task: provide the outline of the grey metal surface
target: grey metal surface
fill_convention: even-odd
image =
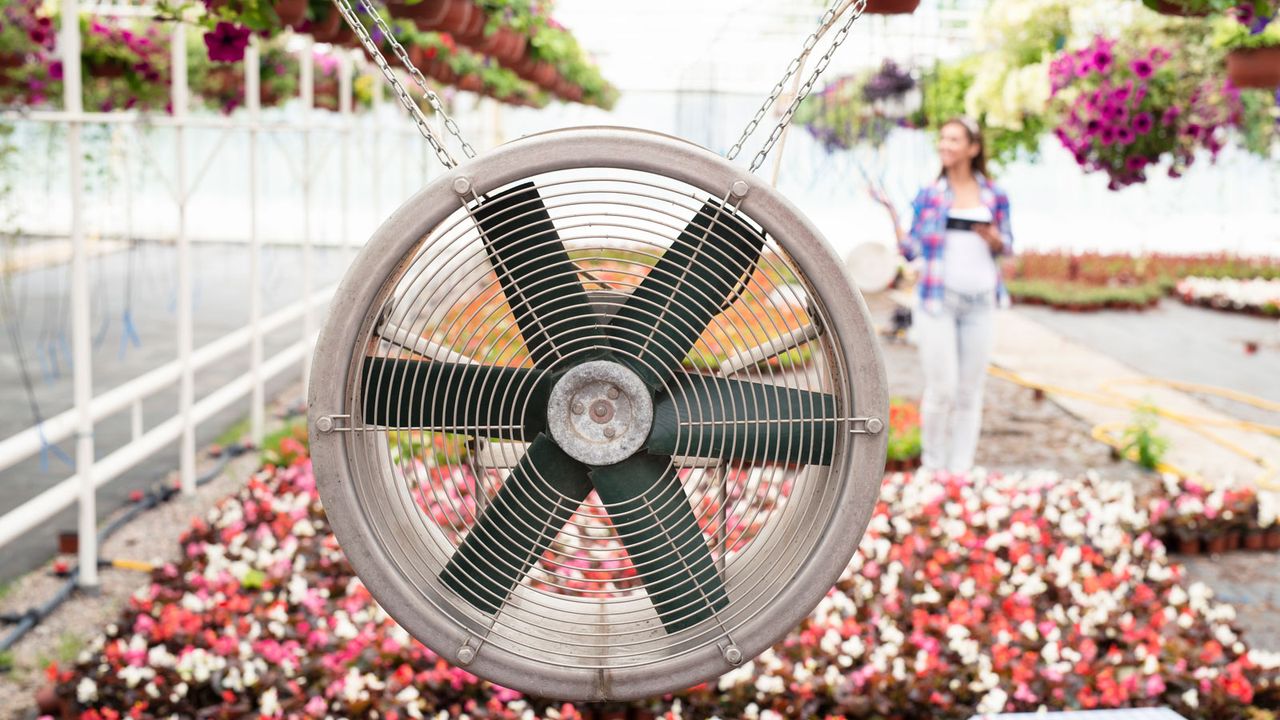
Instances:
[[[882,474],[887,437],[851,427],[832,440],[831,464],[790,471],[784,465],[744,463],[739,469],[742,493],[777,492],[787,480],[789,488],[769,512],[751,510],[746,517],[760,528],[741,548],[718,548],[730,604],[711,622],[670,634],[664,630],[644,589],[569,592],[562,584],[573,575],[555,565],[540,586],[522,582],[493,617],[460,601],[437,578],[466,533],[465,525],[442,525],[420,511],[420,501],[432,502],[431,469],[387,459],[391,433],[362,419],[365,399],[360,369],[388,309],[400,329],[423,336],[444,316],[441,302],[465,287],[492,288],[488,268],[475,260],[480,244],[454,183],[462,177],[476,197],[534,177],[567,248],[643,247],[662,253],[654,238],[672,239],[704,200],[729,197],[733,183],[745,183],[747,193],[732,208],[764,229],[773,255],[794,274],[823,327],[810,371],[784,376],[761,370],[760,382],[801,389],[803,381],[834,398],[839,418],[886,418],[888,403],[883,363],[865,305],[844,270],[812,224],[767,184],[700,147],[656,133],[621,128],[579,128],[531,136],[505,146],[442,175],[398,210],[363,249],[337,291],[317,346],[309,395],[314,467],[327,512],[347,556],[380,604],[413,635],[451,661],[465,660],[470,672],[538,696],[591,700],[647,697],[698,683],[760,653],[802,619],[828,591],[853,554],[873,511]],[[695,509],[711,496],[720,468],[681,470],[681,483]],[[488,470],[468,489],[486,503],[503,483],[502,470]],[[353,432],[314,432],[316,419],[343,415],[351,417]],[[587,542],[596,528],[569,522],[557,543]],[[493,401],[527,411],[530,400],[518,387]],[[631,360],[637,357],[629,347],[615,352]]]
[[[642,380],[633,372],[621,364],[607,361],[591,361],[571,368],[553,387],[547,409],[549,430],[562,449],[581,462],[593,465],[610,465],[623,461],[641,448],[651,430],[653,417],[652,401]]]

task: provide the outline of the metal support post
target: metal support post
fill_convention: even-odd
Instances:
[[[314,43],[308,36],[303,43],[300,73],[303,118],[302,139],[303,145],[301,186],[303,198],[303,225],[301,275],[303,298],[310,299],[313,293],[313,267],[311,227],[312,171],[311,139],[314,110]],[[311,306],[304,308],[302,327],[304,345],[312,342],[314,331],[314,321]],[[303,357],[302,378],[304,393],[309,382],[312,354],[309,349]]]
[[[187,231],[188,189],[187,185],[185,129],[183,122],[188,114],[188,87],[186,41],[186,28],[181,22],[174,26],[171,46],[172,96],[175,142],[175,171],[174,182],[177,192],[177,219],[176,242],[177,266],[177,336],[178,356],[181,370],[179,388],[179,411],[182,429],[179,445],[180,487],[185,496],[193,496],[196,491],[194,405],[194,368],[192,363],[194,320],[191,246]]]
[[[263,340],[261,322],[263,309],[261,267],[261,242],[257,220],[259,166],[258,157],[259,124],[261,120],[260,61],[259,41],[255,36],[247,49],[244,62],[246,103],[250,125],[248,131],[248,158],[249,234],[250,246],[249,271],[250,374],[251,378],[250,409],[250,437],[255,447],[261,447],[265,432],[265,391],[262,371],[263,357]]]

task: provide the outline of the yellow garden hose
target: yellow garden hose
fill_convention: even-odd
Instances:
[[[1241,392],[1213,386],[1151,378],[1119,378],[1102,383],[1100,392],[1087,392],[1028,380],[1008,370],[991,366],[988,372],[993,376],[1022,386],[1061,396],[1076,398],[1100,405],[1130,410],[1137,408],[1143,401],[1121,393],[1116,388],[1121,385],[1144,385],[1163,386],[1186,392],[1214,395],[1272,412],[1280,412],[1280,404]],[[1253,482],[1259,489],[1280,490],[1280,483],[1273,480],[1280,472],[1280,458],[1275,459],[1263,457],[1207,428],[1216,427],[1260,433],[1280,438],[1280,426],[1240,420],[1201,417],[1155,407],[1154,411],[1159,416],[1184,426],[1256,464],[1262,468],[1262,473]],[[1125,449],[1119,437],[1125,425],[1121,423],[1105,423],[1094,426],[1091,430],[1092,437],[1121,452]],[[1159,463],[1157,471],[1187,475],[1171,464]],[[1211,484],[1213,479],[1204,479]]]

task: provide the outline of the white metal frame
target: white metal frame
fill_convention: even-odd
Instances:
[[[311,134],[317,129],[336,128],[343,142],[340,158],[341,245],[347,248],[346,260],[354,256],[348,220],[350,145],[355,125],[352,109],[352,58],[343,55],[340,67],[340,110],[335,120],[317,121],[313,109],[312,44],[308,38],[302,53],[300,85],[305,118],[301,123],[264,123],[261,115],[258,47],[255,39],[245,55],[246,112],[235,118],[190,116],[186,54],[186,27],[177,24],[172,35],[172,115],[141,118],[135,113],[100,113],[83,111],[80,65],[81,40],[78,23],[62,23],[59,48],[64,68],[64,110],[25,113],[21,119],[66,126],[70,184],[71,296],[74,408],[0,441],[0,472],[39,453],[45,445],[76,436],[75,473],[0,517],[0,548],[26,533],[78,500],[79,585],[91,591],[98,587],[95,491],[174,441],[178,441],[181,492],[192,496],[196,487],[195,430],[201,423],[248,396],[251,438],[260,444],[264,433],[265,382],[279,375],[301,368],[305,382],[316,334],[314,307],[326,303],[335,288],[314,288],[311,228]],[[177,359],[95,397],[92,385],[92,349],[81,130],[85,124],[143,123],[174,129],[177,230],[174,237],[177,256]],[[189,197],[185,131],[190,128],[240,129],[247,134],[249,170],[247,181],[249,204],[248,272],[251,287],[248,324],[200,348],[193,347],[193,303],[191,241],[185,224]],[[295,303],[263,316],[261,241],[258,225],[259,139],[264,130],[300,132],[303,142],[301,189],[304,209],[301,273],[302,297]],[[193,376],[199,370],[247,347],[251,370],[197,399]],[[94,424],[129,408],[132,436],[124,446],[95,463]],[[144,432],[142,402],[149,396],[176,383],[179,387],[178,413]],[[303,338],[267,360],[263,355],[263,337],[297,323],[303,327]],[[421,141],[409,124],[373,127],[375,149],[384,132],[416,144]],[[92,11],[103,15],[138,16],[139,5],[88,5]],[[79,0],[61,0],[62,18],[79,17]],[[367,200],[374,202],[381,190],[375,173]],[[424,179],[428,154],[420,153]]]

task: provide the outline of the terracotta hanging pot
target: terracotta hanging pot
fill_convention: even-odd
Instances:
[[[1272,525],[1266,533],[1266,541],[1265,545],[1267,550],[1280,550],[1280,525]]]
[[[1180,537],[1178,543],[1178,553],[1185,555],[1198,555],[1201,551],[1201,543],[1199,537]]]
[[[422,0],[422,2],[410,3],[405,0],[391,0],[385,5],[392,16],[401,19],[413,20],[424,32],[433,29],[444,19],[450,8],[451,0]]]
[[[471,13],[466,25],[458,32],[459,40],[467,45],[478,45],[482,43],[485,37],[484,33],[488,20],[487,16],[482,9],[468,2],[471,7]]]
[[[275,0],[273,7],[283,26],[291,27],[301,23],[305,19],[308,6],[308,0]]]
[[[865,14],[878,14],[882,15],[903,14],[913,14],[920,4],[920,0],[867,0]]]
[[[1262,531],[1255,529],[1246,533],[1243,539],[1243,545],[1246,550],[1256,551],[1264,549],[1265,545],[1265,536]]]
[[[581,102],[583,97],[583,91],[581,87],[566,82],[560,93],[560,96],[572,102]]]
[[[1227,75],[1232,84],[1238,88],[1274,89],[1280,86],[1280,47],[1270,47],[1266,48],[1232,50],[1227,57]]]
[[[426,57],[424,49],[416,45],[411,45],[406,48],[406,53],[409,59],[410,64],[421,72],[426,73],[425,69],[429,62]]]
[[[505,66],[511,66],[518,62],[524,55],[527,45],[527,37],[506,28],[500,28],[482,40],[477,47],[481,52],[493,58]]]
[[[444,61],[438,59],[430,61],[426,74],[445,84],[453,84],[458,78],[457,73],[452,70]]]
[[[24,66],[26,58],[24,54],[20,53],[0,53],[0,69],[14,69]]]
[[[555,82],[558,78],[558,74],[554,66],[545,62],[540,62],[534,69],[530,78],[534,83],[547,88],[553,87]]]
[[[344,22],[340,13],[335,8],[330,10],[325,17],[311,24],[310,34],[316,42],[331,42],[337,35]]]
[[[460,77],[456,84],[457,88],[464,91],[478,93],[482,91],[484,87],[482,79],[478,74],[473,73]]]
[[[468,29],[472,21],[473,11],[477,9],[471,3],[464,0],[424,0],[417,6],[413,19],[419,28],[424,31],[432,31],[447,32],[457,36],[460,32]]]
[[[353,41],[358,45],[357,35],[344,20],[329,41],[331,44],[348,46],[352,46]]]
[[[1168,0],[1157,0],[1154,10],[1159,13],[1165,15],[1179,17],[1204,17],[1209,14],[1209,10],[1199,10],[1193,11],[1181,4]]]
[[[527,55],[512,65],[511,68],[521,79],[528,81],[532,81],[535,72],[539,64],[539,61]]]

